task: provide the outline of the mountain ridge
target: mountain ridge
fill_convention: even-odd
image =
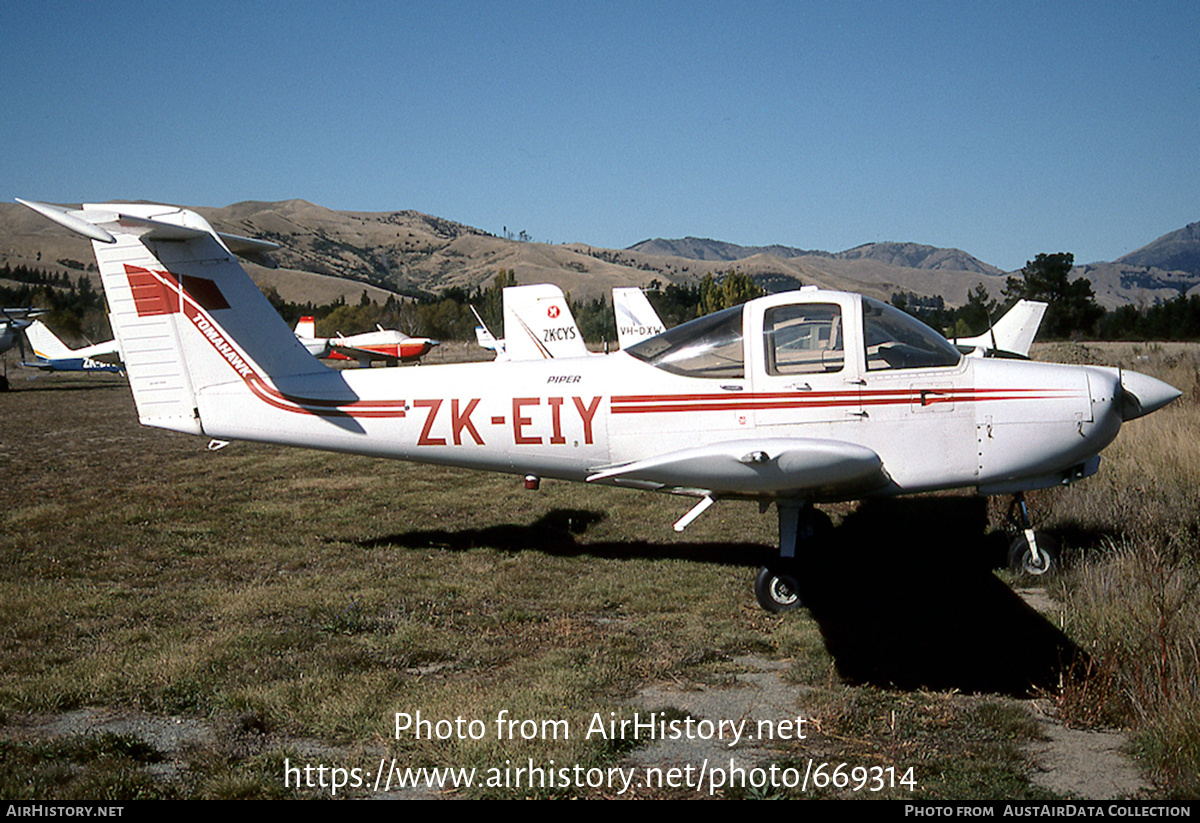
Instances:
[[[583,243],[549,244],[503,238],[456,221],[411,210],[380,212],[338,211],[297,198],[282,201],[244,201],[221,207],[193,207],[223,231],[279,242],[275,269],[246,266],[256,281],[294,302],[328,302],[335,299],[358,300],[364,289],[372,299],[383,300],[389,292],[431,295],[451,286],[469,291],[489,284],[501,270],[513,270],[521,283],[553,282],[576,298],[607,298],[613,286],[693,285],[705,276],[736,269],[774,291],[810,284],[860,292],[888,300],[898,290],[940,297],[957,306],[981,283],[997,299],[1006,284],[1006,273],[962,251],[908,242],[868,243],[837,253],[778,245],[752,247],[703,238],[644,240],[626,249],[608,249]],[[1181,293],[1200,293],[1200,264],[1193,270],[1166,268],[1155,261],[1188,261],[1193,250],[1200,258],[1200,223],[1193,223],[1111,263],[1095,263],[1075,269],[1091,279],[1099,302],[1107,307],[1172,298]],[[76,275],[96,271],[88,242],[16,204],[0,204],[0,265],[25,265]]]

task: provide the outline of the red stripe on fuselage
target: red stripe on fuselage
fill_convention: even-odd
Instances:
[[[727,394],[655,395],[613,396],[610,410],[615,414],[627,414],[746,410],[767,410],[896,405],[922,403],[922,393],[926,392],[923,405],[955,402],[970,403],[1015,400],[1071,399],[1085,397],[1077,391],[1069,389],[1039,388],[998,388],[994,389],[946,388],[931,386],[924,389],[918,388],[808,392],[764,392],[738,396]]]

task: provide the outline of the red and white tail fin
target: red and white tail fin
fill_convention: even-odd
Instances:
[[[296,335],[301,338],[312,339],[316,339],[315,328],[315,320],[313,316],[302,316],[297,323],[294,330]]]
[[[265,252],[276,245],[217,232],[197,213],[171,206],[140,204],[97,204],[73,212],[53,205],[20,201],[50,219],[92,239],[108,303],[112,328],[121,348],[140,419],[144,424],[204,435],[200,396],[208,390],[242,384],[252,394],[270,395],[269,381],[326,370],[308,353],[235,259],[233,253]]]

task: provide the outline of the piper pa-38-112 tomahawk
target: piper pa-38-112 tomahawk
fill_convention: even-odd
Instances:
[[[675,526],[680,530],[719,498],[742,498],[777,504],[781,559],[759,572],[755,593],[764,607],[781,612],[797,605],[792,557],[813,526],[814,503],[971,487],[983,494],[1015,493],[1072,482],[1098,471],[1100,451],[1114,439],[1122,423],[1157,410],[1181,394],[1162,381],[1127,370],[964,356],[940,334],[893,307],[857,294],[810,289],[768,296],[694,320],[605,357],[452,364],[402,370],[329,370],[312,358],[235,260],[230,245],[196,213],[175,207],[140,204],[85,205],[81,211],[27,202],[50,219],[91,238],[141,423],[223,440],[249,440],[689,495],[700,500]],[[1031,538],[1025,563],[1035,571],[1050,561]]]

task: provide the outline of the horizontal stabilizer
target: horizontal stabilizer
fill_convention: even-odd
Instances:
[[[69,210],[55,205],[18,199],[19,202],[62,226],[91,239],[108,244],[116,243],[114,232],[135,235],[141,239],[161,242],[188,241],[210,235],[208,226],[189,226],[155,219],[156,215],[130,213],[131,209],[123,204],[101,205],[87,205],[81,210]],[[243,237],[238,235],[215,232],[220,240],[231,253],[257,260],[262,255],[280,247],[274,242]],[[177,219],[189,213],[171,207],[159,206],[154,208]],[[147,208],[141,205],[138,209],[143,211]]]
[[[754,494],[769,493],[817,497],[854,490],[876,488],[888,482],[879,457],[872,449],[846,442],[803,438],[777,438],[771,439],[730,441],[679,451],[601,471],[588,477],[587,481],[631,482],[639,485],[652,484],[660,488],[698,490],[719,494]]]

